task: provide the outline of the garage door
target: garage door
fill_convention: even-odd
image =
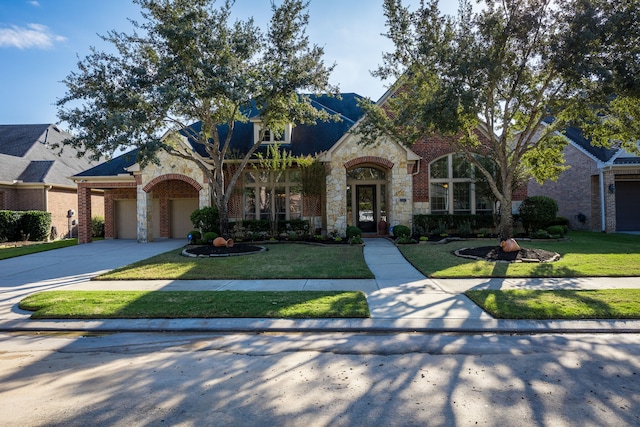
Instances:
[[[615,185],[616,189],[616,231],[640,231],[640,181],[616,181]]]
[[[199,202],[197,198],[191,199],[174,199],[170,200],[170,236],[173,238],[182,239],[186,239],[188,234],[193,228],[190,218],[191,213],[199,208]]]
[[[137,217],[136,213],[137,209],[137,204],[135,199],[130,200],[115,200],[115,238],[120,239],[137,239]]]

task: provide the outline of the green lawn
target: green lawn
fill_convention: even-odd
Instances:
[[[497,241],[475,240],[454,242],[447,244],[400,245],[399,248],[405,257],[426,276],[438,278],[493,277],[611,277],[640,276],[640,236],[632,235],[572,231],[563,241],[518,241],[521,247],[537,248],[557,252],[563,257],[558,261],[551,263],[498,263],[470,260],[457,257],[451,253],[456,249],[472,247],[497,245]]]
[[[514,319],[640,319],[640,289],[613,289],[611,290],[555,290],[551,291],[529,290],[506,290],[502,291],[488,290],[471,290],[464,293],[472,300],[495,318]]]
[[[0,260],[40,252],[71,246],[77,245],[77,239],[67,239],[50,242],[34,243],[18,246],[13,246],[10,244],[6,244],[0,245]]]
[[[363,292],[325,291],[272,292],[229,291],[48,291],[31,295],[21,301],[19,307],[25,310],[34,311],[31,317],[35,319],[93,319],[116,318],[364,318],[369,317],[368,306]]]
[[[257,254],[241,256],[202,258],[189,258],[180,255],[181,250],[173,250],[112,271],[97,278],[99,280],[166,279],[296,279],[301,278],[324,279],[372,278],[374,277],[364,261],[362,246],[338,245],[315,245],[288,243],[264,244],[268,250]]]

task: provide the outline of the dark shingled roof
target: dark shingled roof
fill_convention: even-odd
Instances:
[[[76,186],[69,177],[94,165],[96,162],[91,161],[86,157],[78,157],[78,151],[69,146],[63,146],[62,142],[72,136],[68,133],[63,131],[53,124],[35,124],[31,125],[0,125],[0,181],[8,182],[21,181],[25,183],[38,183],[42,184]],[[54,149],[53,145],[61,145]]]
[[[328,150],[341,138],[345,135],[364,113],[358,105],[359,95],[352,93],[341,94],[341,98],[325,96],[308,95],[314,107],[328,112],[333,115],[338,114],[341,120],[325,122],[319,121],[314,125],[300,125],[294,126],[290,144],[283,146],[296,156],[313,155]],[[124,169],[135,164],[138,150],[134,150],[78,174],[74,177],[105,176],[115,176],[126,172]],[[230,149],[236,153],[246,153],[253,144],[254,132],[254,122],[235,123]],[[201,157],[209,157],[202,145],[189,140],[191,146]],[[225,139],[229,131],[228,126],[224,125],[217,128],[221,140]],[[201,121],[190,126],[193,131],[197,133],[201,131]],[[247,118],[257,117],[256,109],[246,112]],[[267,146],[262,146],[258,151],[265,151]],[[181,131],[182,135],[187,135],[186,131]]]
[[[602,162],[607,162],[616,154],[617,150],[594,146],[590,143],[592,142],[584,136],[580,128],[574,127],[568,127],[562,131],[563,134],[581,148]],[[554,119],[553,117],[548,117],[543,120],[547,124],[553,123]]]
[[[127,174],[126,168],[127,168],[135,164],[138,156],[138,149],[133,150],[112,159],[104,162],[92,168],[75,175],[73,177],[108,176],[116,176],[120,174]]]

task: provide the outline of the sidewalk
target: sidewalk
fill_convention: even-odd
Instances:
[[[0,261],[0,331],[117,331],[280,332],[306,331],[319,332],[427,332],[507,333],[578,332],[585,333],[608,332],[640,332],[640,320],[529,321],[493,319],[462,294],[468,289],[577,289],[640,288],[640,278],[490,279],[428,279],[409,264],[391,242],[385,239],[365,239],[364,257],[376,279],[340,280],[209,280],[89,281],[92,277],[102,272],[182,246],[183,241],[169,240],[140,244],[134,241],[108,240]],[[31,313],[18,308],[17,303],[28,294],[52,289],[100,290],[104,289],[135,290],[361,290],[366,294],[372,316],[368,319],[130,319],[35,321],[28,319]]]

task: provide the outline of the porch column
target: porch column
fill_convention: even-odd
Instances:
[[[92,242],[91,201],[91,188],[86,184],[78,183],[78,243],[80,244]]]
[[[139,243],[144,243],[153,241],[152,231],[153,227],[152,224],[152,194],[145,192],[141,185],[138,185],[137,190],[137,239]]]
[[[604,203],[605,225],[605,233],[616,233],[616,206],[615,183],[615,176],[613,171],[610,169],[603,172],[604,192]]]

